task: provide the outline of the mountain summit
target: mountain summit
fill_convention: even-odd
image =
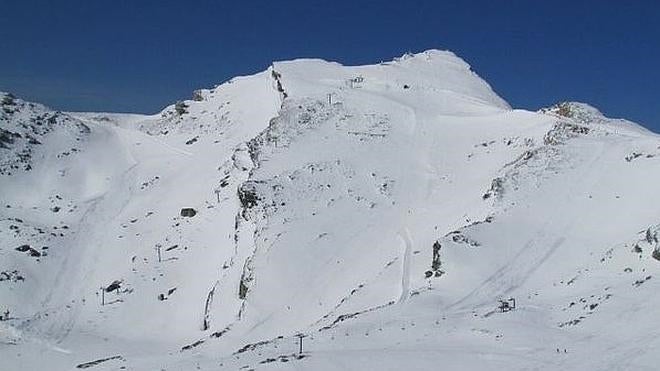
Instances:
[[[6,369],[212,369],[506,369],[653,369],[657,363],[653,326],[660,299],[653,295],[660,266],[660,207],[654,175],[660,173],[660,137],[631,122],[607,118],[587,104],[566,102],[535,112],[513,109],[461,59],[447,51],[430,50],[374,65],[352,67],[314,59],[274,62],[266,71],[195,92],[190,100],[176,102],[155,115],[56,112],[2,92],[0,105],[0,360]]]

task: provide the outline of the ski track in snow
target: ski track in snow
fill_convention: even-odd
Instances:
[[[51,328],[49,332],[57,339],[57,343],[62,342],[69,334],[74,326],[80,311],[80,300],[85,297],[88,290],[90,289],[88,285],[81,285],[79,291],[72,294],[70,288],[72,282],[83,282],[88,284],[98,261],[98,254],[101,250],[93,247],[98,247],[98,240],[93,237],[93,233],[98,225],[107,225],[119,214],[130,200],[130,194],[123,191],[138,163],[132,158],[133,164],[121,175],[118,181],[110,185],[108,189],[103,194],[88,201],[89,205],[81,219],[80,232],[74,244],[81,250],[72,249],[68,250],[61,269],[54,278],[51,292],[42,303],[43,308],[57,308],[57,316],[64,316],[59,321],[54,323],[55,328]],[[108,136],[119,138],[111,128],[106,128],[96,125],[96,129]],[[84,272],[81,277],[71,276],[76,274],[78,270],[72,270],[68,265],[75,260],[79,271]],[[64,309],[65,305],[69,306],[69,310]],[[57,301],[66,300],[54,305]]]
[[[408,228],[404,228],[403,232],[399,232],[399,237],[402,243],[402,255],[401,260],[402,264],[401,271],[401,293],[398,302],[401,303],[405,302],[410,295],[410,268],[412,253],[412,248],[413,244],[412,240],[410,236],[410,232]]]

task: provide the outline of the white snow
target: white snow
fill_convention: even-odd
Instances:
[[[587,104],[565,103],[537,112],[512,109],[454,53],[432,50],[369,66],[346,66],[314,59],[277,62],[260,74],[236,78],[150,116],[96,113],[58,113],[46,133],[39,130],[54,111],[2,95],[0,134],[7,138],[0,147],[0,166],[11,174],[0,174],[0,314],[9,309],[9,319],[0,321],[0,370],[92,368],[145,370],[230,369],[458,369],[655,369],[655,311],[660,302],[654,295],[660,262],[651,256],[659,248],[660,210],[655,179],[660,170],[660,138],[630,121],[609,119]],[[516,309],[501,314],[497,300],[516,298]],[[304,353],[298,356],[298,333],[304,334]],[[182,208],[194,208],[194,217],[179,215]],[[434,242],[441,246],[434,262]]]

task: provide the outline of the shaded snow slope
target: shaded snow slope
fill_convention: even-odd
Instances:
[[[18,168],[0,177],[0,312],[10,311],[0,323],[0,358],[12,369],[70,369],[74,367],[98,369],[394,369],[568,369],[653,368],[657,361],[653,351],[654,296],[660,217],[654,176],[660,169],[660,139],[629,121],[608,119],[587,104],[564,103],[536,112],[513,110],[453,53],[433,50],[370,66],[347,66],[311,59],[275,63],[263,73],[233,79],[212,89],[196,91],[191,100],[177,102],[155,115],[64,113],[52,125],[53,135],[39,136],[39,144],[29,144],[30,121],[56,114],[44,107],[16,100],[1,122],[3,130],[21,135],[1,148],[4,162],[14,161],[24,148],[31,148],[30,170]],[[498,300],[516,299],[516,310],[500,313]],[[75,155],[58,157],[57,153],[75,141]],[[305,334],[305,352],[299,356],[297,334]]]

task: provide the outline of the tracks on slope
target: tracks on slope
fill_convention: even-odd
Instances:
[[[528,240],[515,254],[512,259],[498,269],[463,297],[447,306],[446,310],[464,310],[472,306],[482,304],[486,302],[491,303],[496,296],[510,294],[520,287],[533,276],[536,271],[561,247],[574,224],[572,220],[565,219],[565,215],[555,215],[554,218],[547,219],[537,234]],[[592,175],[596,170],[596,163],[603,155],[605,148],[601,145],[597,153],[592,156],[584,166],[587,171],[581,179],[592,179],[586,188],[593,187],[594,181]],[[561,225],[554,230],[562,231],[563,236],[546,236],[545,232],[551,224]],[[584,180],[574,184],[566,191],[568,195],[577,194],[576,190],[586,182]],[[571,197],[567,197],[568,203]]]
[[[401,293],[398,302],[401,303],[405,302],[410,295],[410,267],[412,256],[412,247],[413,243],[411,238],[409,229],[406,227],[403,231],[398,234],[399,237],[403,243],[402,263],[401,280]]]

